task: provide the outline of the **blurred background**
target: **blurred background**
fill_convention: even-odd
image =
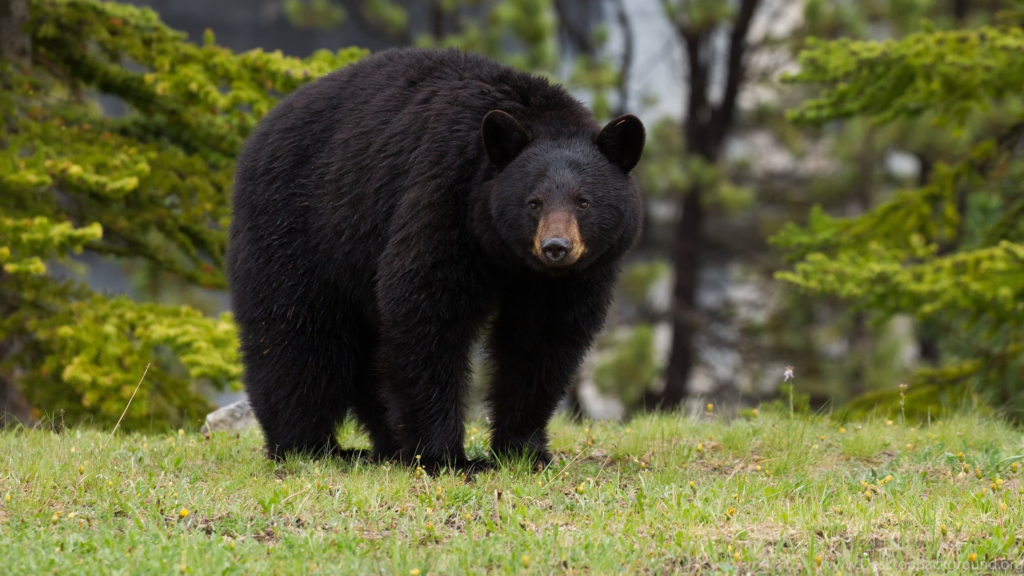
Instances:
[[[8,262],[0,279],[0,384],[5,411],[24,422],[70,418],[104,422],[117,418],[148,362],[155,362],[127,421],[136,427],[200,421],[210,407],[242,397],[221,268],[233,153],[251,126],[280,96],[312,77],[376,51],[399,46],[449,46],[480,52],[565,85],[603,121],[625,112],[637,114],[648,128],[648,144],[636,172],[646,201],[645,234],[628,259],[610,320],[583,368],[565,409],[591,418],[623,418],[642,410],[722,411],[737,415],[763,405],[860,417],[873,412],[931,418],[965,405],[1021,417],[1024,383],[1021,258],[1017,255],[1024,212],[1019,156],[1021,92],[974,76],[983,57],[1009,83],[1021,70],[985,51],[985,33],[1019,39],[1020,9],[1015,2],[991,0],[155,0],[104,6],[83,1],[0,0],[0,22],[24,24],[4,39],[7,131],[0,184]],[[897,105],[901,97],[933,82],[927,58],[949,63],[956,34],[964,34],[963,85],[951,76],[933,88],[941,97]],[[45,264],[45,274],[18,269],[18,248]],[[486,380],[486,359],[478,354],[477,384]],[[857,72],[876,65],[877,83]],[[103,233],[84,231],[91,222],[102,223]],[[26,232],[49,238],[33,245]]]

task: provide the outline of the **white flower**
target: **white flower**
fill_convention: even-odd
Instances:
[[[784,370],[784,381],[788,382],[789,381],[794,379],[794,370],[793,366],[786,366]]]

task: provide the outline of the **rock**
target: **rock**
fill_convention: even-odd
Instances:
[[[244,399],[220,408],[207,415],[203,430],[205,434],[215,431],[237,432],[257,423],[248,400]]]

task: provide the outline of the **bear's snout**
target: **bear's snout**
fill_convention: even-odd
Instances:
[[[542,242],[542,251],[546,259],[551,263],[555,264],[564,258],[571,248],[569,241],[564,238],[548,238]]]
[[[565,267],[576,263],[584,253],[585,248],[575,216],[572,212],[564,210],[556,210],[544,214],[540,220],[534,240],[533,254],[547,266],[556,267]]]

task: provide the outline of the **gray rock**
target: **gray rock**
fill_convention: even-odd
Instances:
[[[203,432],[208,434],[213,431],[238,432],[257,423],[247,398],[223,407],[207,415],[203,428]]]

